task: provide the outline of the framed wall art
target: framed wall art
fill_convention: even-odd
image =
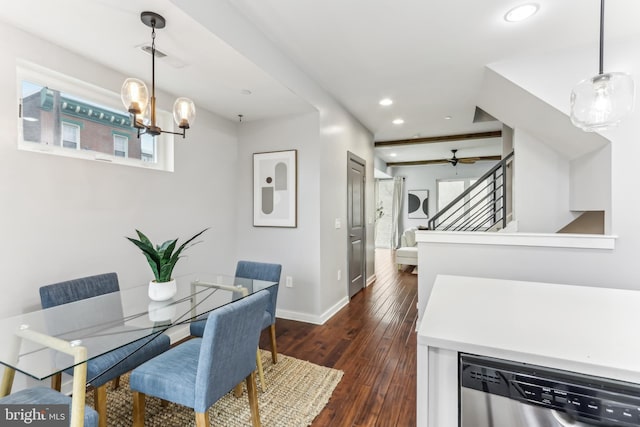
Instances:
[[[282,151],[259,153],[254,153],[253,158],[253,225],[268,227],[297,227],[297,150]]]
[[[428,200],[429,190],[408,190],[408,195],[407,199],[408,207],[407,211],[408,213],[408,218],[415,219],[428,219],[428,205],[429,201]]]

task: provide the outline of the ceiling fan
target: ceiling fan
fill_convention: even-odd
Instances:
[[[453,155],[451,159],[447,159],[447,161],[452,164],[451,165],[455,167],[458,163],[467,164],[473,164],[477,161],[482,159],[478,157],[458,158],[456,156],[456,152],[459,150],[455,149],[450,150],[452,151]]]

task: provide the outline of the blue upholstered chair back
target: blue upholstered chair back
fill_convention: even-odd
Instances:
[[[89,298],[120,291],[117,273],[106,273],[58,283],[41,287],[39,291],[40,295],[42,308],[44,309]]]
[[[195,403],[194,408],[196,412],[203,412],[256,369],[256,350],[258,346],[261,329],[260,322],[269,300],[269,293],[263,290],[213,311],[208,316],[200,350],[195,385]]]
[[[117,273],[105,273],[44,286],[40,288],[41,307],[53,309],[44,312],[52,319],[47,323],[48,331],[51,335],[66,339],[80,329],[87,330],[92,326],[102,330],[107,324],[110,328],[123,324],[123,311]],[[169,349],[171,340],[164,334],[152,336],[136,341],[92,359],[87,363],[87,379],[93,386],[98,387]],[[52,308],[101,295],[99,310],[91,304],[74,308],[74,316],[63,316],[63,307],[56,309]],[[69,365],[69,356],[53,351],[53,363],[58,366]],[[98,337],[93,342],[94,350],[103,345]],[[93,338],[87,337],[84,342],[91,342]],[[71,374],[71,369],[64,371]],[[81,315],[86,311],[86,316]]]
[[[235,276],[249,279],[269,281],[278,283],[278,285],[267,289],[270,295],[269,302],[266,309],[270,316],[270,322],[262,325],[263,329],[271,324],[275,323],[276,306],[278,290],[281,274],[281,265],[279,264],[266,263],[240,260],[237,264]]]
[[[117,273],[106,273],[57,283],[40,287],[39,291],[42,309],[46,309],[98,296],[106,295],[100,302],[100,311],[96,312],[94,307],[88,306],[76,309],[91,311],[85,316],[81,316],[78,311],[73,319],[61,317],[59,311],[49,314],[56,320],[49,323],[49,331],[52,335],[64,338],[64,334],[68,331],[107,324],[114,326],[114,321],[121,321],[123,317],[122,304],[119,294],[115,294],[120,290]]]

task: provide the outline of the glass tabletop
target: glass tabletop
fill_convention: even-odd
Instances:
[[[48,343],[50,336],[73,345],[86,347],[88,360],[143,338],[161,334],[170,328],[187,324],[199,317],[231,302],[272,286],[277,283],[206,273],[176,276],[177,292],[174,297],[166,301],[151,301],[148,296],[148,284],[129,288],[116,292],[104,295],[0,320],[0,363],[39,380],[44,379],[72,367],[77,363],[70,354],[53,349]]]

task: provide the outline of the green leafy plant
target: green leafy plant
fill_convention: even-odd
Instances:
[[[155,282],[167,282],[172,280],[172,272],[183,251],[199,242],[189,244],[209,229],[207,228],[190,238],[176,249],[178,239],[169,240],[159,245],[154,245],[147,236],[140,231],[136,230],[139,240],[134,238],[125,237],[142,251],[148,262],[154,274]]]

